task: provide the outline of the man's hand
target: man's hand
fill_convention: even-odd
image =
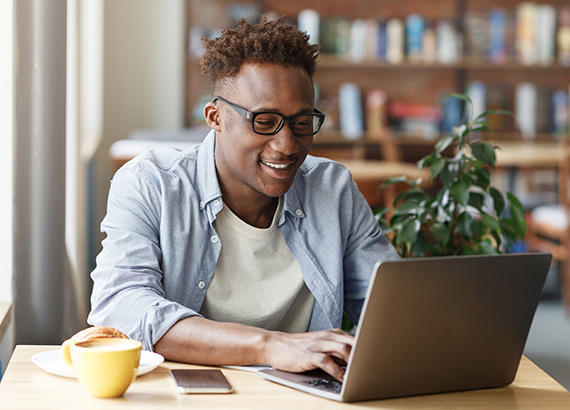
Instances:
[[[181,320],[171,327],[154,346],[156,352],[161,354],[168,360],[198,364],[213,365],[233,365],[268,364],[278,369],[294,372],[298,372],[320,368],[339,380],[343,379],[344,371],[341,366],[348,361],[354,337],[338,329],[292,334],[267,330],[235,323],[221,323],[196,316],[192,316]]]
[[[341,382],[344,376],[344,369],[340,366],[347,363],[353,343],[353,337],[340,329],[333,329],[313,332],[289,334],[280,332],[270,332],[265,342],[265,363],[277,369],[294,372],[300,372],[320,368],[328,373]]]

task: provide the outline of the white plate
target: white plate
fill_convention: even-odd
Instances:
[[[59,376],[71,378],[76,378],[72,368],[64,362],[61,349],[56,349],[43,352],[34,355],[32,358],[33,363],[46,372]],[[162,355],[152,352],[143,350],[141,353],[140,363],[137,372],[137,376],[145,374],[153,370],[161,364],[164,360]]]

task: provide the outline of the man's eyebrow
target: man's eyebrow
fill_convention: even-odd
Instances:
[[[271,112],[283,114],[276,108],[268,107],[259,107],[252,112]],[[299,111],[294,114],[293,115],[301,113],[311,113],[315,110],[314,109],[313,107],[305,107]]]

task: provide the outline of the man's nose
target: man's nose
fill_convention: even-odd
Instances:
[[[277,151],[285,155],[289,155],[297,153],[299,146],[297,137],[293,133],[290,126],[289,122],[285,121],[282,127],[277,134],[276,133],[272,139],[272,148]]]

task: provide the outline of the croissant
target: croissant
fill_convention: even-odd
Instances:
[[[103,338],[124,338],[129,339],[126,335],[120,331],[114,328],[105,326],[95,326],[80,331],[71,337],[72,344],[83,343],[94,339]]]

